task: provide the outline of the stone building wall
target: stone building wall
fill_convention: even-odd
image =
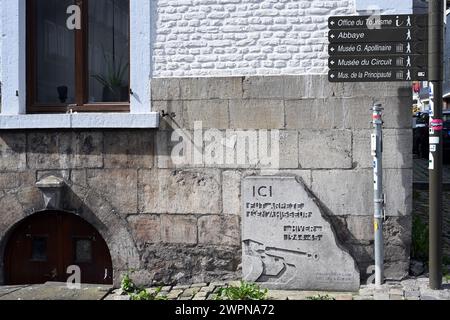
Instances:
[[[411,235],[412,175],[412,135],[410,116],[411,91],[408,86],[393,84],[330,84],[325,76],[294,76],[205,78],[176,78],[156,79],[152,81],[153,109],[169,114],[162,119],[161,128],[156,130],[83,130],[75,131],[51,130],[0,131],[0,267],[3,259],[3,249],[14,224],[28,215],[43,209],[42,195],[35,185],[36,181],[49,174],[64,178],[68,186],[65,193],[64,210],[78,214],[95,226],[106,240],[112,255],[116,284],[120,279],[120,273],[132,269],[137,270],[135,277],[141,283],[184,283],[236,278],[241,276],[240,186],[243,176],[259,174],[294,175],[300,177],[318,198],[331,217],[340,240],[355,258],[364,280],[367,267],[373,263],[373,193],[370,144],[372,98],[376,95],[385,107],[385,136],[384,171],[387,198],[386,247],[386,275],[390,278],[401,278],[408,273]],[[214,129],[219,134],[230,130],[279,129],[280,145],[280,169],[273,173],[262,171],[259,163],[246,165],[189,161],[178,163],[172,154],[178,154],[178,135],[190,136],[197,125],[196,121],[202,121],[202,130]],[[225,152],[233,152],[236,145],[225,142]]]

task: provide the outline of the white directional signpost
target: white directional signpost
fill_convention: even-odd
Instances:
[[[350,16],[330,17],[328,22],[329,26],[329,82],[374,82],[397,81],[428,81],[428,50],[428,15],[392,15],[378,16]],[[374,229],[375,251],[375,285],[381,285],[384,281],[384,254],[383,233],[384,211],[385,202],[383,190],[382,159],[382,104],[376,103],[372,108],[372,118],[374,130],[372,137],[373,174],[374,190]]]

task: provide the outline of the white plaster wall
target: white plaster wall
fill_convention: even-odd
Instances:
[[[153,48],[154,69],[153,77],[162,77],[262,75],[285,74],[319,74],[327,72],[328,16],[356,14],[354,0],[154,0],[154,23],[156,23]]]

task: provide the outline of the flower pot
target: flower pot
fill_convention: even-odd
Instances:
[[[128,86],[116,86],[111,88],[104,86],[103,89],[103,95],[102,93],[103,102],[127,102],[129,99],[129,90]]]

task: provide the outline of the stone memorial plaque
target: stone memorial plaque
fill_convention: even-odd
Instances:
[[[242,185],[242,208],[243,274],[244,280],[257,283],[270,289],[303,290],[358,291],[360,283],[360,278],[358,269],[354,260],[345,248],[338,244],[330,223],[314,197],[302,182],[293,177],[254,177],[244,178]]]

